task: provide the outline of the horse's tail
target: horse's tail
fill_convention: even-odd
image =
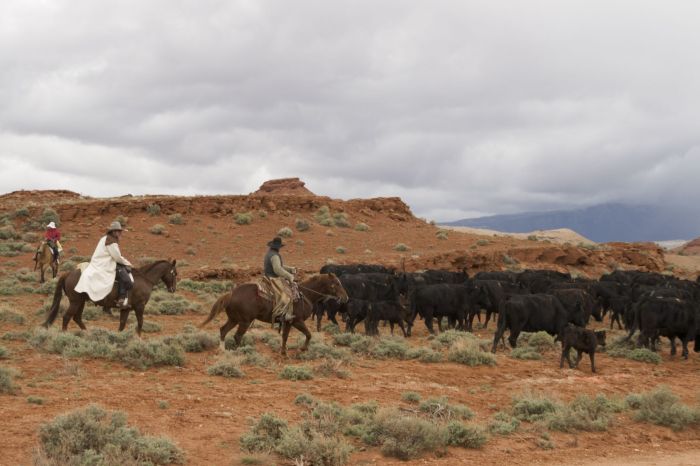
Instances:
[[[53,302],[46,320],[43,325],[44,327],[48,328],[52,324],[56,317],[57,317],[63,293],[63,290],[68,273],[63,273],[65,274],[61,275],[56,285]]]
[[[232,293],[228,293],[220,297],[219,297],[212,307],[209,315],[206,320],[199,325],[199,328],[203,328],[207,324],[213,320],[220,312],[226,308],[230,301]]]

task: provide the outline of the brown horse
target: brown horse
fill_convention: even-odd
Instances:
[[[227,294],[219,298],[213,306],[207,319],[201,324],[200,328],[209,322],[224,309],[228,317],[227,321],[220,329],[220,347],[224,351],[226,334],[238,325],[235,335],[235,341],[237,346],[255,318],[264,322],[272,323],[273,303],[259,295],[257,285],[252,283],[240,285]],[[318,274],[299,284],[299,289],[303,298],[293,304],[294,319],[283,326],[281,355],[286,355],[286,344],[291,326],[302,332],[306,338],[302,351],[308,350],[311,334],[305,324],[305,320],[312,315],[313,304],[325,298],[332,297],[346,302],[348,298],[347,294],[337,277],[333,274]]]
[[[176,289],[177,274],[176,261],[160,260],[137,269],[133,269],[134,284],[129,294],[129,307],[120,310],[120,320],[119,331],[124,330],[130,310],[134,309],[137,319],[137,335],[141,336],[144,309],[149,299],[154,286],[162,280],[169,292],[174,293]],[[54,300],[44,325],[47,329],[53,322],[57,316],[64,291],[69,300],[69,306],[63,316],[62,331],[66,330],[71,318],[78,324],[81,329],[87,329],[82,321],[82,314],[86,301],[91,300],[86,293],[79,293],[74,290],[79,280],[81,272],[78,268],[70,272],[64,273],[59,279],[54,294]],[[103,299],[94,304],[109,308],[115,306],[118,291],[116,283],[111,292]]]
[[[38,267],[40,270],[40,282],[45,283],[45,266],[50,266],[52,273],[52,277],[55,278],[58,270],[58,263],[54,258],[52,248],[45,242],[43,242],[36,253],[34,258],[35,264],[34,271]]]

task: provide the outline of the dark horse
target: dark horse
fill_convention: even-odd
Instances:
[[[134,309],[137,319],[137,335],[141,336],[144,309],[156,284],[162,280],[170,293],[175,292],[177,277],[176,261],[161,260],[133,270],[134,285],[130,292],[129,299],[130,307],[120,310],[120,320],[119,331],[124,330],[130,310]],[[53,322],[57,316],[64,291],[69,300],[69,306],[63,316],[62,330],[65,331],[71,318],[78,324],[81,329],[87,329],[82,321],[82,314],[85,304],[89,299],[88,293],[79,293],[74,290],[79,280],[81,272],[78,268],[62,275],[59,279],[55,290],[53,302],[44,326],[48,328]],[[117,286],[115,285],[110,293],[103,299],[94,304],[109,308],[114,307],[117,299]]]
[[[34,258],[35,264],[34,271],[38,268],[40,269],[40,282],[45,283],[45,270],[46,266],[49,266],[52,272],[52,277],[55,278],[58,270],[58,264],[54,257],[51,247],[45,242],[43,242],[36,252]]]
[[[200,328],[209,322],[224,309],[228,317],[227,321],[220,329],[220,349],[225,349],[224,343],[227,333],[238,325],[235,337],[236,345],[239,345],[243,336],[255,319],[270,323],[272,322],[273,303],[259,295],[257,285],[253,283],[239,285],[227,294],[219,298],[213,306],[207,319],[201,324]],[[302,351],[307,350],[312,335],[305,324],[305,320],[312,315],[315,302],[331,297],[346,302],[348,297],[346,292],[336,275],[331,273],[315,275],[298,285],[303,298],[293,304],[294,317],[292,321],[284,325],[282,336],[282,346],[281,353],[286,356],[286,344],[289,333],[292,326],[303,333],[306,338]]]

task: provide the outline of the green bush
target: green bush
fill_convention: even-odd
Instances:
[[[487,442],[488,438],[483,428],[476,426],[469,426],[457,421],[452,421],[447,426],[447,441],[448,445],[457,446],[465,448],[475,449],[480,448]]]
[[[295,221],[295,226],[298,231],[302,232],[307,231],[310,229],[310,225],[308,221],[305,219],[301,218],[297,218]]]
[[[293,234],[292,230],[288,227],[284,227],[277,231],[277,236],[279,236],[283,238],[290,238],[294,235]]]
[[[299,394],[295,399],[294,403],[297,405],[305,405],[310,406],[314,404],[315,402],[314,398],[310,395],[306,393],[302,393],[304,394]]]
[[[638,404],[639,407],[634,416],[634,420],[647,422],[658,425],[669,427],[676,431],[682,430],[689,426],[700,424],[700,408],[691,408],[681,403],[679,398],[665,386],[661,386],[652,391],[639,395]],[[627,405],[631,404],[628,396]]]
[[[526,360],[541,360],[542,356],[533,348],[529,346],[520,346],[512,350],[510,356],[515,359]]]
[[[578,430],[587,431],[606,431],[611,421],[612,414],[622,409],[619,406],[602,395],[593,398],[583,395],[578,397],[568,405],[563,407],[559,407],[552,413],[547,416],[547,424],[550,429],[566,432],[570,432]]]
[[[367,224],[360,222],[361,223],[357,223],[354,228],[356,231],[365,232],[370,230],[370,228]]]
[[[281,439],[276,448],[276,452],[286,458],[293,460],[298,464],[305,464],[325,466],[341,466],[346,464],[353,449],[344,439],[334,436],[328,436],[313,430],[303,430],[299,427],[295,427],[285,430]]]
[[[432,419],[442,421],[448,421],[457,419],[466,420],[472,419],[474,415],[473,411],[466,406],[461,404],[450,404],[447,397],[442,397],[438,398],[431,398],[419,404],[419,410],[424,413],[430,416]]]
[[[25,317],[17,313],[8,310],[4,310],[0,310],[0,322],[6,322],[18,325],[23,325],[25,322]]]
[[[9,394],[13,394],[17,391],[17,387],[14,382],[16,371],[12,369],[4,367],[0,367],[0,393]]]
[[[227,356],[220,359],[214,364],[207,369],[208,374],[232,378],[241,378],[245,376],[244,372],[240,369],[240,359],[233,357]]]
[[[381,338],[371,350],[370,354],[379,359],[386,359],[390,358],[397,359],[405,359],[410,347],[403,338]]]
[[[145,314],[158,315],[179,315],[183,314],[187,311],[197,311],[201,308],[199,304],[188,300],[180,295],[170,293],[164,290],[156,290],[152,295],[145,309]]]
[[[14,257],[24,253],[34,252],[36,250],[32,246],[23,242],[4,242],[0,244],[0,256],[7,257]]]
[[[161,224],[156,224],[149,228],[149,232],[155,235],[161,235],[165,233],[166,231],[165,226]]]
[[[541,352],[547,349],[551,349],[555,348],[556,344],[554,340],[554,337],[543,331],[530,334],[530,335],[527,341],[528,345],[536,349]]]
[[[241,448],[245,451],[256,453],[269,453],[275,450],[288,427],[287,422],[271,413],[264,413],[253,425],[250,431],[242,435],[240,439]]]
[[[333,214],[333,219],[335,226],[340,227],[346,228],[350,227],[347,214],[342,212],[338,212]]]
[[[170,224],[177,225],[181,225],[185,223],[182,215],[178,213],[174,214],[173,214],[168,217],[168,221]]]
[[[415,392],[408,391],[410,392],[406,392],[402,393],[402,400],[406,401],[410,403],[416,403],[420,402],[421,398],[420,394],[419,394]]]
[[[19,236],[15,229],[12,225],[6,225],[8,226],[0,227],[0,240],[9,240],[18,238]]]
[[[282,370],[279,375],[280,378],[294,381],[303,380],[310,380],[314,377],[310,368],[305,366],[291,366],[287,365]]]
[[[13,213],[13,218],[18,218],[22,217],[26,218],[30,216],[30,212],[28,208],[27,207],[23,207],[18,209]]]
[[[406,359],[417,359],[422,362],[427,363],[435,363],[443,361],[443,357],[441,353],[433,350],[429,348],[421,347],[409,349],[406,355]]]
[[[448,355],[448,361],[455,362],[469,366],[486,365],[491,366],[496,365],[496,360],[493,354],[482,351],[479,346],[478,342],[465,340],[457,341],[451,345]]]
[[[248,225],[252,223],[253,221],[253,216],[251,212],[247,212],[245,213],[236,213],[234,216],[234,220],[236,224],[241,225]]]
[[[40,225],[38,229],[45,229],[47,224],[51,222],[55,223],[58,228],[61,224],[60,217],[54,209],[50,208],[45,208],[39,218]]]
[[[406,244],[402,243],[397,243],[393,248],[395,251],[404,252],[409,250],[410,249]]]
[[[9,355],[10,354],[8,350],[3,346],[0,346],[0,359],[6,359]]]
[[[41,455],[52,464],[88,465],[117,464],[140,465],[154,465],[183,464],[185,460],[184,453],[167,438],[143,436],[137,428],[128,426],[126,413],[120,412],[110,412],[97,405],[91,405],[85,408],[73,411],[57,417],[51,422],[40,426],[39,437]]]
[[[383,409],[378,412],[367,428],[367,432],[363,439],[366,443],[381,445],[381,451],[385,456],[394,457],[404,460],[415,459],[428,452],[443,452],[448,439],[446,431],[433,423],[413,416],[409,416],[399,411],[391,409]]]
[[[196,332],[179,334],[174,336],[165,337],[163,341],[169,345],[178,345],[186,352],[203,352],[218,347],[219,343],[219,338],[211,335],[203,331],[198,331]]]
[[[336,253],[341,254],[345,254],[346,252],[346,248],[342,247],[343,246],[339,246],[335,248]]]
[[[176,346],[166,344],[161,341],[153,340],[148,341],[136,340],[131,342],[124,348],[116,351],[113,359],[123,363],[129,367],[139,369],[144,369],[157,366],[184,366],[185,359],[181,349]]]
[[[520,421],[516,418],[504,412],[498,412],[493,417],[488,426],[490,432],[499,435],[508,435],[516,431],[520,425]]]
[[[149,216],[156,216],[160,215],[161,211],[161,207],[157,204],[153,203],[154,204],[150,204],[146,207],[146,211]]]
[[[626,396],[625,401],[625,407],[629,409],[637,409],[641,408],[642,404],[642,395],[641,395],[633,393]]]
[[[646,348],[636,348],[629,352],[626,358],[633,360],[641,362],[646,362],[655,364],[659,364],[663,361],[660,355]]]
[[[159,324],[152,322],[148,321],[144,321],[142,329],[143,332],[148,333],[155,333],[159,332],[163,329],[162,328]]]
[[[514,399],[512,405],[513,414],[518,420],[522,421],[533,422],[543,420],[549,415],[556,412],[558,405],[549,399],[539,396],[526,395]]]
[[[43,405],[44,403],[44,399],[40,397],[34,396],[30,396],[27,398],[27,402],[30,404]]]

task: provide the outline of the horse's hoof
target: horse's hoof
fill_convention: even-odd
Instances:
[[[223,353],[224,352],[226,351],[225,344],[226,343],[222,340],[221,339],[219,346],[219,351]]]

